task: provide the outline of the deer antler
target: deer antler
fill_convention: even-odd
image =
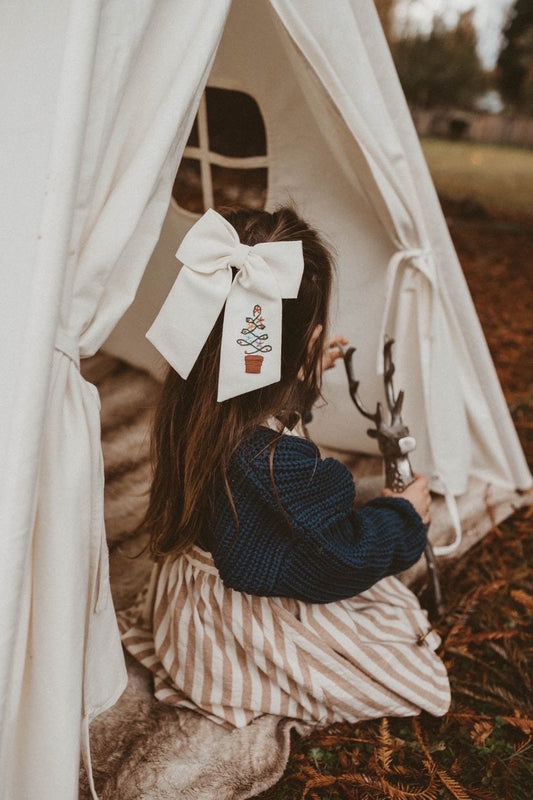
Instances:
[[[385,342],[383,353],[384,363],[384,386],[387,403],[391,416],[391,425],[395,425],[396,423],[400,422],[404,396],[403,390],[395,397],[393,381],[393,377],[395,370],[395,366],[392,360],[392,347],[394,343],[394,339],[388,337]]]
[[[396,397],[394,390],[393,377],[395,370],[395,366],[392,360],[392,347],[395,340],[388,338],[385,343],[383,352],[384,362],[384,386],[387,405],[391,415],[391,426],[401,421],[401,413],[403,405],[404,393],[402,389]],[[377,403],[375,414],[368,411],[363,404],[358,393],[360,382],[354,379],[352,358],[357,349],[351,346],[344,352],[343,348],[337,344],[338,349],[342,352],[349,385],[349,393],[355,405],[362,415],[373,422],[378,430],[383,420],[381,403]]]
[[[359,381],[354,380],[352,358],[357,349],[351,346],[345,353],[341,346],[337,344],[338,349],[342,352],[349,385],[349,392],[352,400],[361,414],[371,421],[373,421],[377,429],[380,425],[382,420],[381,403],[377,403],[376,412],[373,414],[366,409],[362,403],[358,395]]]

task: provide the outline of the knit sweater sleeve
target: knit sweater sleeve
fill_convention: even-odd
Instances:
[[[353,508],[355,488],[351,472],[334,458],[320,459],[313,444],[304,439],[284,442],[275,453],[274,470],[281,502],[286,508],[297,536],[279,572],[275,587],[275,593],[313,602],[327,602],[352,596],[362,592],[384,577],[405,570],[420,558],[426,543],[426,529],[419,515],[410,502],[402,498],[377,498],[357,510]]]
[[[237,513],[247,515],[247,503],[253,498],[254,524],[250,531],[244,523],[231,545],[231,557],[222,536],[213,552],[223,580],[233,588],[253,594],[293,597],[304,601],[323,603],[353,596],[367,589],[383,577],[404,570],[418,560],[426,544],[425,526],[412,504],[402,498],[378,498],[354,511],[355,487],[351,473],[343,464],[332,458],[321,459],[315,444],[299,437],[283,436],[275,445],[272,473],[267,448],[261,449],[259,457],[241,456],[235,494]]]

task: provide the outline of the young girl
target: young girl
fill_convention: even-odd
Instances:
[[[324,353],[332,278],[332,259],[317,233],[287,207],[274,212],[237,211],[222,217],[211,209],[187,234],[177,255],[184,264],[175,285],[148,336],[177,371],[170,367],[153,427],[154,476],[144,524],[151,534],[151,552],[156,562],[143,617],[121,621],[124,646],[154,672],[156,696],[164,702],[194,710],[221,724],[243,726],[265,713],[324,724],[344,720],[351,722],[387,715],[445,714],[450,700],[446,670],[434,651],[439,641],[414,595],[392,575],[415,563],[424,550],[430,499],[426,480],[420,477],[401,494],[383,496],[354,511],[354,480],[345,466],[331,458],[321,459],[317,446],[294,432],[320,393],[322,368],[335,362],[335,350]],[[243,352],[264,359],[246,373]]]

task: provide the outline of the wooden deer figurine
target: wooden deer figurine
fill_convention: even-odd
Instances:
[[[392,358],[393,339],[386,339],[383,352],[384,362],[384,385],[387,404],[390,414],[390,423],[384,422],[381,403],[377,403],[376,412],[372,413],[366,410],[358,396],[359,382],[354,379],[352,364],[352,358],[355,351],[354,347],[349,348],[342,354],[348,379],[350,396],[360,413],[374,423],[375,427],[368,430],[366,434],[376,439],[385,464],[385,486],[395,492],[401,492],[415,479],[408,456],[416,447],[416,440],[409,434],[409,430],[402,420],[401,414],[404,396],[403,390],[395,395],[393,383],[395,368]],[[435,609],[439,616],[444,612],[444,607],[437,565],[432,548],[428,541],[425,552],[429,576],[433,589]]]

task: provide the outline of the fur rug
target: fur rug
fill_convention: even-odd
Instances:
[[[115,706],[93,722],[91,729],[91,747],[95,784],[101,800],[176,800],[180,798],[193,800],[244,800],[269,787],[281,777],[289,754],[291,729],[305,732],[304,726],[282,718],[263,716],[246,728],[230,731],[188,710],[179,711],[154,699],[151,692],[151,680],[149,672],[127,655],[129,679],[127,689]],[[89,798],[87,779],[82,775],[80,799]]]
[[[306,727],[291,720],[264,716],[242,730],[229,731],[191,711],[174,709],[156,701],[152,695],[150,673],[128,656],[129,683],[125,692],[115,706],[98,717],[91,725],[91,749],[96,789],[101,800],[163,800],[181,798],[208,800],[246,800],[272,785],[282,776],[289,754],[291,730],[304,734]],[[106,475],[105,511],[110,560],[111,585],[116,609],[127,608],[146,584],[151,570],[151,562],[143,550],[147,540],[133,533],[145,509],[150,481],[149,446],[149,426],[159,392],[159,384],[151,377],[104,353],[99,353],[81,364],[84,377],[98,387],[102,403],[102,443]],[[491,491],[485,485],[473,483],[467,495],[458,502],[464,530],[463,542],[455,557],[478,541],[488,530],[521,503],[518,495]],[[382,483],[380,459],[335,453],[357,475],[359,496],[364,500],[379,493]],[[431,532],[433,543],[450,541],[451,531],[444,503],[436,503]],[[402,577],[408,584],[425,572],[424,563],[420,562]],[[87,777],[82,766],[80,777],[80,800],[89,800],[90,794]]]

